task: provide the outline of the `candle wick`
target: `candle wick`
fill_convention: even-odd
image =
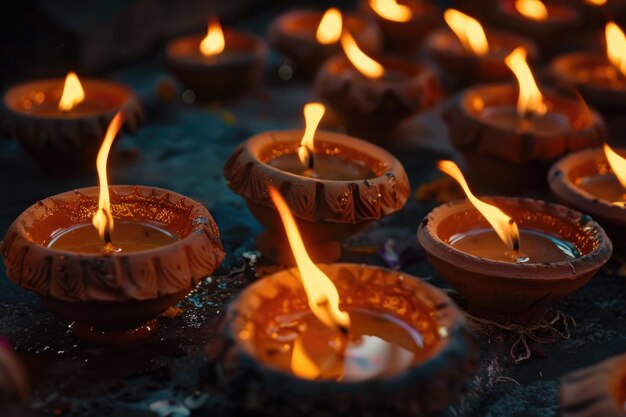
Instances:
[[[108,221],[109,217],[107,210],[103,209],[102,210],[105,216],[106,222],[104,231],[103,236],[105,244],[106,245],[110,244],[112,241],[111,233],[111,229],[109,219]]]

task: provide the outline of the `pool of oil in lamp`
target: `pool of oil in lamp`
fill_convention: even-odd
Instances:
[[[19,106],[22,111],[35,115],[46,116],[57,116],[61,115],[72,116],[79,116],[110,111],[119,106],[119,101],[114,97],[101,94],[93,94],[87,93],[84,101],[78,104],[72,109],[67,111],[61,110],[58,107],[63,87],[62,83],[53,91],[33,91],[19,102]]]
[[[290,153],[275,158],[269,161],[268,164],[283,171],[298,175],[327,180],[346,181],[354,181],[374,178],[376,175],[363,161],[351,160],[338,155],[315,154],[315,169],[311,170],[300,162],[299,158],[296,154]]]
[[[540,231],[527,229],[520,229],[520,250],[516,253],[510,250],[502,241],[492,228],[477,228],[453,235],[448,239],[448,244],[461,251],[487,259],[498,261],[535,264],[544,263],[553,263],[573,260],[581,256],[574,244],[555,236]]]
[[[177,240],[176,236],[155,224],[131,220],[120,220],[116,219],[112,235],[112,243],[115,252],[123,253],[144,251],[169,244]],[[96,254],[104,252],[104,241],[92,223],[81,223],[54,233],[47,247],[54,249],[72,252]]]
[[[560,133],[569,129],[570,125],[568,118],[564,115],[556,112],[547,112],[542,115],[533,114],[526,117],[520,116],[515,107],[493,107],[487,108],[482,112],[481,117],[485,122],[496,126],[502,129],[546,135],[551,135]]]
[[[626,89],[626,76],[622,75],[615,67],[607,62],[606,64],[601,64],[581,66],[574,69],[574,76],[580,83],[606,87],[618,90]]]
[[[298,365],[300,359],[294,357],[296,343],[305,351],[307,358],[319,368],[319,374],[314,379],[350,381],[360,381],[382,376],[395,374],[425,359],[429,352],[424,346],[423,337],[418,331],[390,314],[358,308],[346,308],[351,320],[349,333],[345,336],[325,326],[309,311],[278,316],[273,319],[265,329],[259,328],[255,337],[255,345],[264,347],[258,349],[259,359],[264,363],[286,372],[295,372],[293,367]]]
[[[583,177],[576,180],[575,184],[581,189],[599,199],[612,203],[624,203],[626,200],[626,191],[615,176],[611,173],[604,173],[591,176]]]

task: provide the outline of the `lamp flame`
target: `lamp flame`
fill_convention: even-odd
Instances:
[[[619,26],[613,22],[607,22],[605,29],[605,34],[607,46],[607,56],[612,65],[618,69],[622,74],[626,76],[626,36]]]
[[[516,77],[519,85],[519,93],[517,107],[518,114],[525,117],[530,113],[533,114],[542,115],[546,113],[547,107],[536,83],[531,70],[526,60],[527,52],[524,47],[518,47],[505,58],[506,65],[512,70]]]
[[[332,44],[338,42],[341,36],[343,25],[341,12],[336,8],[330,8],[324,14],[317,29],[316,36],[317,41],[322,44]]]
[[[444,12],[444,18],[446,22],[456,35],[466,50],[477,55],[486,55],[489,51],[489,45],[485,33],[481,24],[475,19],[455,9],[449,9]]]
[[[515,5],[516,10],[522,15],[528,18],[539,21],[543,21],[547,20],[549,16],[548,11],[545,5],[539,0],[516,0]]]
[[[352,36],[349,32],[345,31],[341,37],[341,44],[344,51],[349,60],[356,69],[365,76],[369,78],[376,79],[381,78],[384,74],[384,69],[382,65],[367,55],[360,49]]]
[[[62,111],[69,111],[84,101],[85,97],[84,90],[77,75],[73,72],[69,72],[66,77],[62,95],[57,108]]]
[[[293,216],[288,206],[278,191],[274,187],[269,187],[269,193],[279,213],[299,271],[301,281],[305,290],[309,306],[316,317],[328,328],[337,330],[346,334],[351,324],[349,314],[339,309],[339,294],[333,283],[313,262],[307,252]]]
[[[224,36],[220,22],[216,19],[211,19],[208,24],[207,34],[202,40],[199,47],[200,51],[203,56],[208,57],[214,56],[223,52],[225,48],[225,41]]]
[[[622,187],[626,189],[626,159],[621,156],[614,151],[609,145],[605,144],[603,145],[605,155],[614,174],[622,186]]]
[[[438,169],[454,178],[462,188],[471,204],[482,214],[492,227],[505,245],[506,245],[516,252],[519,250],[519,230],[517,225],[512,218],[496,207],[480,200],[473,195],[462,173],[459,168],[454,162],[445,160],[437,162]]]
[[[407,22],[412,19],[413,15],[411,8],[405,5],[398,4],[396,0],[370,0],[369,4],[373,11],[384,19],[396,22]]]
[[[123,113],[118,112],[112,120],[107,130],[102,144],[97,156],[97,169],[99,180],[99,184],[100,188],[98,209],[94,215],[92,221],[98,231],[100,236],[104,239],[106,245],[111,242],[111,234],[113,230],[114,220],[111,212],[110,199],[106,169],[107,165],[108,156],[115,137],[123,124],[124,118]]]
[[[607,0],[585,0],[586,3],[590,5],[598,6],[602,6],[606,4]]]
[[[320,103],[309,103],[304,106],[305,130],[298,151],[298,156],[301,163],[310,169],[314,169],[314,138],[318,126],[325,113],[325,106]]]

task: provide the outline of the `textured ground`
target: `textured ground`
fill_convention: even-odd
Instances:
[[[110,181],[115,184],[143,184],[167,188],[197,199],[210,208],[219,226],[228,257],[221,269],[181,305],[185,313],[174,319],[161,319],[158,335],[138,349],[105,350],[88,346],[76,340],[68,329],[68,323],[49,314],[38,298],[11,284],[0,270],[0,335],[11,341],[33,375],[35,392],[21,414],[27,416],[94,416],[123,417],[151,415],[150,407],[165,413],[167,406],[159,400],[177,400],[191,406],[180,408],[177,415],[184,416],[192,408],[199,370],[204,362],[203,349],[213,332],[228,300],[255,275],[250,270],[254,238],[262,228],[250,215],[239,197],[229,191],[222,176],[222,165],[235,146],[252,134],[266,130],[299,127],[301,106],[310,99],[310,89],[305,85],[278,79],[275,69],[268,74],[268,86],[253,96],[227,105],[164,103],[156,97],[156,86],[165,75],[159,57],[110,73],[110,77],[130,84],[141,96],[147,108],[147,122],[137,135],[123,137],[110,165]],[[558,379],[569,371],[593,364],[607,357],[626,350],[626,313],[623,302],[626,292],[623,278],[611,277],[606,270],[559,308],[575,320],[569,339],[546,345],[531,345],[531,359],[516,364],[511,360],[510,350],[515,338],[511,333],[496,332],[484,337],[481,368],[465,401],[448,412],[450,416],[485,417],[552,417],[558,414]],[[13,140],[0,140],[0,234],[4,232],[19,213],[38,199],[71,189],[97,184],[94,175],[73,179],[49,178],[39,171]],[[451,157],[445,131],[435,112],[414,121],[409,137],[394,149],[409,174],[413,188],[439,177],[433,166],[438,158]],[[346,244],[350,247],[378,246],[394,238],[398,252],[416,246],[415,231],[421,219],[435,205],[411,200],[404,211],[369,228]],[[445,288],[430,266],[418,256],[403,269]],[[192,411],[192,415],[220,416],[224,414],[218,398],[208,398],[201,410]],[[355,255],[347,250],[343,260],[384,264],[377,255]]]

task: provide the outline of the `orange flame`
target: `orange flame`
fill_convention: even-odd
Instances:
[[[483,28],[477,20],[455,9],[449,9],[444,12],[444,18],[449,27],[453,30],[466,50],[477,55],[486,55],[489,51],[489,45]]]
[[[539,0],[516,0],[515,5],[516,10],[522,15],[528,18],[539,21],[543,21],[547,20],[549,16],[548,11],[545,5]]]
[[[518,114],[525,116],[529,113],[540,115],[546,114],[547,107],[536,83],[531,70],[526,60],[527,52],[524,47],[518,47],[505,58],[505,63],[514,73],[517,79],[519,86],[519,93],[517,107]]]
[[[626,76],[626,36],[619,26],[613,22],[607,22],[605,30],[605,34],[607,46],[607,56],[612,65],[616,67],[622,74]]]
[[[345,31],[341,38],[341,42],[344,52],[354,67],[365,76],[369,78],[376,79],[381,78],[384,74],[384,69],[382,65],[364,53],[358,46],[356,42],[349,32]]]
[[[97,169],[99,180],[100,189],[98,209],[94,215],[92,221],[98,231],[100,236],[104,239],[105,243],[110,243],[112,230],[114,225],[114,220],[111,211],[110,200],[107,176],[107,162],[109,153],[114,140],[123,123],[124,119],[123,113],[118,112],[112,120],[107,130],[102,144],[97,156]]]
[[[471,204],[483,215],[498,235],[504,244],[510,247],[513,251],[517,251],[519,247],[519,230],[517,225],[512,218],[496,207],[480,200],[473,195],[462,173],[459,168],[454,162],[445,160],[437,162],[438,169],[454,178],[462,188]]]
[[[621,156],[614,151],[608,144],[603,144],[604,152],[611,168],[614,174],[622,186],[622,187],[626,188],[626,159]]]
[[[607,0],[585,0],[586,3],[591,5],[598,6],[602,6],[606,4]]]
[[[208,24],[207,34],[202,40],[199,48],[202,55],[206,57],[210,57],[219,54],[223,52],[225,48],[225,41],[221,25],[218,19],[211,19]]]
[[[407,22],[412,19],[413,15],[411,8],[405,5],[398,4],[396,0],[370,0],[369,5],[378,15],[385,19],[396,22]]]
[[[278,191],[274,187],[269,187],[269,193],[280,215],[300,274],[300,278],[306,293],[309,306],[314,314],[326,327],[346,333],[350,325],[350,318],[347,312],[339,310],[339,294],[333,283],[313,262],[307,252],[293,216],[288,206]]]
[[[342,23],[342,16],[340,11],[336,8],[330,8],[324,14],[317,29],[316,36],[317,41],[322,44],[332,44],[338,42],[341,36],[343,24]]]
[[[85,97],[84,91],[80,81],[77,76],[74,72],[69,72],[66,77],[63,90],[62,96],[58,105],[58,109],[62,111],[69,111],[79,104],[84,101]]]
[[[314,139],[317,128],[325,113],[325,106],[320,103],[309,103],[304,106],[305,130],[298,151],[298,156],[301,163],[306,166],[312,169],[313,167]]]

